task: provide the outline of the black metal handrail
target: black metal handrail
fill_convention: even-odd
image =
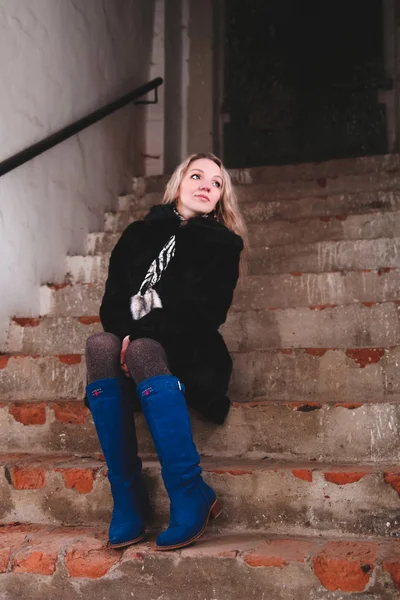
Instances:
[[[151,91],[155,90],[155,97],[153,101],[141,101],[136,104],[148,104],[157,103],[158,99],[158,87],[163,84],[163,79],[158,77],[128,93],[116,100],[80,119],[57,132],[19,152],[0,163],[0,177],[29,161],[76,134],[114,112]]]

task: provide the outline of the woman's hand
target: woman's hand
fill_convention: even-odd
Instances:
[[[130,340],[129,335],[123,339],[121,351],[120,356],[120,360],[121,368],[126,376],[130,378],[131,376],[129,372],[128,368],[125,362],[125,358],[127,349],[130,342]]]

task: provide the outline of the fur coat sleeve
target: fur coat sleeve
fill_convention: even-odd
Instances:
[[[133,333],[135,323],[132,318],[130,310],[131,278],[131,274],[129,269],[127,269],[127,259],[134,250],[134,244],[138,230],[140,231],[139,223],[136,222],[131,224],[126,228],[121,237],[112,251],[109,264],[108,277],[106,283],[105,290],[100,309],[100,317],[104,331],[112,333],[118,336],[121,340],[126,336]]]

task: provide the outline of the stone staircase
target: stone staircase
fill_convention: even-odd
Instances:
[[[222,500],[224,512],[195,546],[173,553],[155,553],[153,531],[146,542],[119,552],[106,547],[106,530],[112,507],[106,469],[88,409],[83,404],[85,382],[84,347],[87,337],[102,328],[97,317],[111,249],[130,220],[142,218],[152,204],[159,202],[166,178],[134,179],[133,194],[119,198],[117,212],[105,214],[104,232],[89,234],[86,256],[68,256],[64,283],[42,285],[40,318],[14,318],[10,323],[8,353],[0,356],[0,600],[104,598],[223,600],[391,600],[400,596],[400,323],[400,156],[355,159],[308,165],[256,168],[233,172],[250,235],[249,274],[239,286],[223,333],[235,362],[230,394],[234,404],[225,426],[219,428],[192,415],[194,435],[203,460],[204,475]],[[168,503],[154,449],[142,415],[137,415],[137,428],[148,486],[154,502],[153,530],[164,527],[168,517]]]

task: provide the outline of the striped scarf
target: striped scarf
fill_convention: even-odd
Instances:
[[[169,239],[163,247],[158,255],[151,264],[137,294],[131,297],[130,310],[134,320],[138,320],[155,308],[162,308],[162,302],[157,292],[152,288],[160,281],[162,274],[167,268],[171,260],[175,254],[175,233]],[[183,221],[184,219],[174,207],[174,213]]]

